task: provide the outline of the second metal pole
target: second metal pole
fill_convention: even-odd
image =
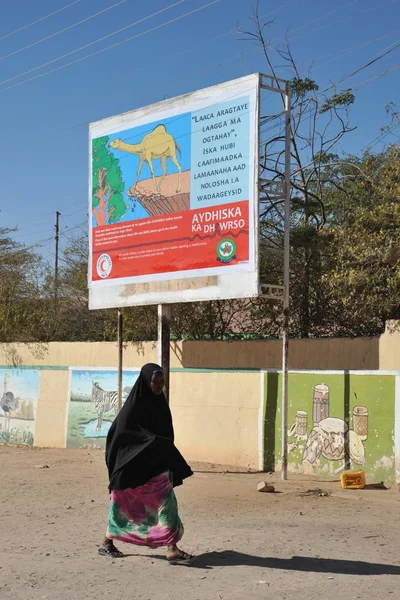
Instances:
[[[165,395],[169,403],[170,379],[170,325],[171,307],[168,305],[158,305],[158,363],[163,369],[165,381]]]
[[[118,338],[117,336],[118,344],[118,413],[122,407],[122,385],[123,363],[123,317],[120,307],[118,310]]]
[[[285,203],[284,226],[284,288],[283,311],[283,337],[282,360],[282,458],[281,475],[283,480],[287,480],[288,450],[287,444],[288,438],[288,363],[289,341],[289,301],[290,297],[289,292],[290,268],[290,230],[291,216],[290,193],[290,157],[291,135],[291,95],[290,84],[286,82],[285,97]]]

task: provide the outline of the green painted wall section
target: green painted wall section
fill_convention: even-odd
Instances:
[[[344,373],[328,374],[321,371],[317,373],[289,373],[288,445],[288,471],[338,478],[345,465],[352,469],[364,469],[369,483],[382,481],[393,483],[395,479],[394,436],[395,412],[395,377],[391,375],[348,374]],[[265,373],[264,436],[264,464],[266,470],[279,469],[281,458],[281,375],[277,373]]]

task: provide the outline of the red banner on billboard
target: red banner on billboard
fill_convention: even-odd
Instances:
[[[249,261],[249,200],[195,210],[190,210],[127,222],[99,226],[93,229],[92,248],[92,268],[93,280],[116,279],[152,274],[213,268],[238,264]]]

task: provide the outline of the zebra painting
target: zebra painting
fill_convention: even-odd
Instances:
[[[97,431],[101,431],[103,420],[103,414],[112,410],[116,416],[118,413],[118,393],[115,391],[108,391],[104,390],[100,387],[99,382],[92,382],[92,402],[94,403],[98,418],[96,427]]]

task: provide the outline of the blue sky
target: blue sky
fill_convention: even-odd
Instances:
[[[252,0],[221,0],[203,10],[151,32],[147,31],[207,4],[213,0],[185,0],[168,10],[61,60],[56,59],[172,4],[179,0],[154,0],[150,3],[128,0],[99,16],[23,51],[19,50],[115,4],[119,0],[77,0],[67,9],[13,35],[8,34],[68,4],[74,0],[13,0],[3,12],[0,28],[0,86],[2,143],[0,149],[2,196],[0,218],[0,226],[18,226],[17,240],[30,244],[42,241],[54,235],[54,211],[61,211],[61,249],[68,243],[68,238],[86,228],[88,165],[88,126],[90,122],[257,71],[268,72],[261,52],[252,43],[242,40],[233,30],[238,22],[244,28],[251,28],[249,20],[254,4]],[[312,74],[322,89],[365,63],[400,39],[400,0],[346,0],[336,3],[325,0],[260,0],[260,14],[275,21],[267,30],[267,38],[276,46],[289,26],[293,52],[304,74],[314,59]],[[357,152],[375,139],[385,122],[385,102],[397,101],[399,70],[395,70],[371,82],[368,81],[400,63],[400,48],[345,82],[342,87],[359,87],[352,115],[352,124],[358,128],[347,137],[343,149],[348,152]],[[141,33],[141,37],[52,73],[15,87],[19,83]],[[54,243],[50,240],[38,248],[52,261]],[[37,69],[40,65],[51,62],[48,66]]]

